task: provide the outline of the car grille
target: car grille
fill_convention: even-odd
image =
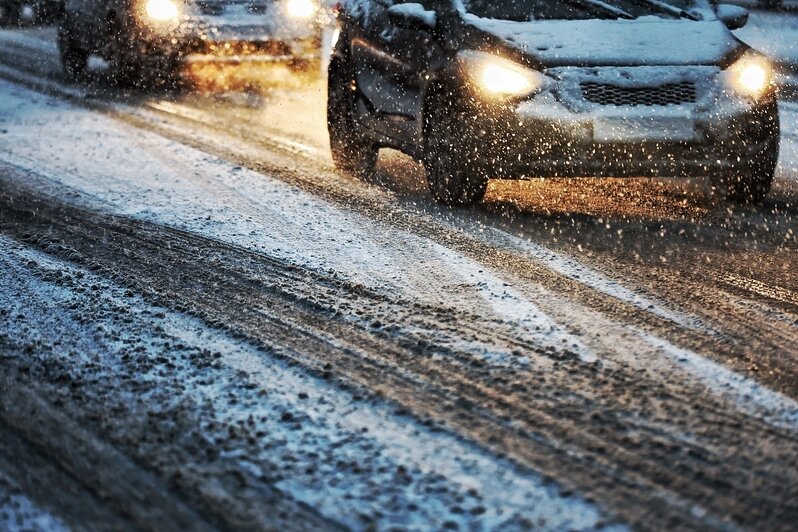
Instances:
[[[690,81],[676,82],[653,87],[623,87],[615,85],[592,82],[584,82],[580,84],[584,99],[589,102],[601,105],[626,106],[664,106],[677,105],[696,102],[696,87],[694,82]]]

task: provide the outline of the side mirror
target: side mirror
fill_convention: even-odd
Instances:
[[[437,12],[426,10],[421,4],[415,3],[403,3],[391,7],[387,10],[389,21],[394,25],[399,28],[416,31],[423,30],[433,30],[437,25]]]
[[[739,29],[743,27],[747,24],[749,17],[749,13],[747,9],[736,5],[726,4],[719,4],[716,9],[718,19],[731,30]]]

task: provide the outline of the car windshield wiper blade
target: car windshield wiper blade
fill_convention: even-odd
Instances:
[[[581,7],[590,9],[594,11],[603,12],[609,14],[614,18],[623,19],[634,19],[635,17],[622,9],[600,0],[566,0],[572,4],[576,4]]]
[[[677,18],[684,18],[695,21],[702,20],[700,16],[678,7],[672,5],[666,2],[659,0],[632,0],[635,4],[647,6],[659,11],[659,12],[673,16]]]

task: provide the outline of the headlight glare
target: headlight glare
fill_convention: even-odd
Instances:
[[[522,98],[530,95],[539,90],[543,83],[543,74],[501,57],[485,53],[472,51],[467,51],[460,54],[461,62],[466,74],[474,88],[484,96],[495,99],[503,99]]]
[[[177,3],[173,0],[147,0],[144,7],[145,14],[149,20],[158,23],[173,22],[178,20],[180,15],[180,9]]]
[[[317,14],[318,6],[313,0],[287,0],[286,6],[289,17],[297,19],[308,19],[313,17]]]
[[[743,96],[759,99],[773,89],[774,85],[774,74],[773,69],[769,61],[765,58],[761,56],[753,54],[747,54],[740,59],[728,69],[727,74],[728,83],[734,91]]]

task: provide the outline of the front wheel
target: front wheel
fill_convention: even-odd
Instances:
[[[714,186],[724,191],[727,200],[738,203],[747,204],[760,203],[770,190],[775,175],[779,154],[779,139],[776,137],[767,142],[764,147],[754,154],[749,154],[744,157],[740,157],[738,162],[730,169],[718,175],[714,176],[713,181]]]
[[[445,99],[432,99],[425,107],[424,142],[424,163],[431,192],[436,201],[442,204],[452,206],[470,206],[481,201],[487,191],[488,177],[475,160],[477,156],[476,150],[469,150],[468,133],[468,128],[462,127],[466,112],[453,110],[445,103]]]
[[[332,158],[336,167],[345,172],[360,177],[364,177],[372,173],[376,165],[378,152],[377,148],[359,128],[354,118],[354,104],[356,89],[356,82],[350,62],[338,57],[334,57],[330,64],[328,72],[328,95],[327,114],[328,128]]]

